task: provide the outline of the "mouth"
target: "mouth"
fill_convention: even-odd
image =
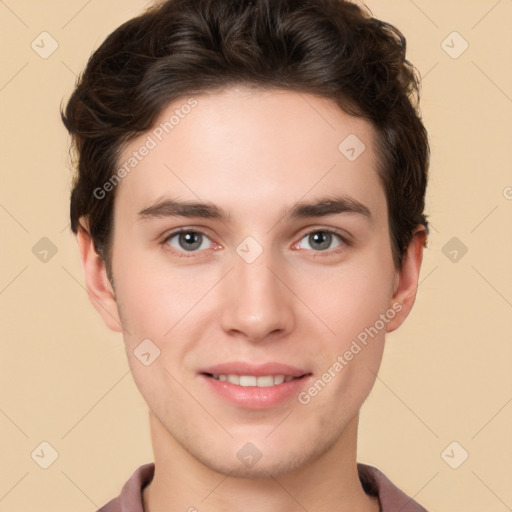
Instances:
[[[262,364],[257,364],[240,361],[234,361],[200,369],[198,373],[205,385],[204,391],[208,394],[212,393],[227,403],[242,409],[268,409],[288,403],[313,379],[313,374],[305,369],[275,362],[270,362]]]
[[[246,387],[254,387],[263,388],[277,386],[283,384],[283,383],[301,379],[307,376],[309,374],[304,374],[300,376],[286,375],[281,374],[277,375],[249,375],[227,374],[213,374],[204,372],[203,375],[216,380],[230,383],[237,386]]]

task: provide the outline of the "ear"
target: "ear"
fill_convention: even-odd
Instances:
[[[86,219],[80,219],[78,232],[76,237],[82,266],[85,278],[86,287],[90,301],[103,319],[108,328],[116,332],[123,332],[122,325],[115,298],[115,293],[107,275],[106,265],[104,261],[98,254],[91,239],[88,229],[88,224]]]
[[[389,321],[386,328],[386,332],[391,332],[395,330],[402,324],[409,314],[414,304],[416,296],[423,255],[423,250],[427,236],[427,232],[425,226],[419,225],[413,233],[413,237],[404,255],[401,268],[397,270],[394,286],[394,293],[391,302],[391,309],[397,312],[393,319]]]

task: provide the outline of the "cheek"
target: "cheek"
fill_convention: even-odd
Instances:
[[[388,261],[376,252],[366,253],[364,258],[351,260],[352,264],[331,269],[329,276],[317,276],[317,283],[322,283],[322,291],[309,285],[309,296],[314,302],[318,314],[334,333],[324,338],[322,349],[318,351],[316,358],[320,361],[319,376],[322,381],[330,381],[326,386],[330,389],[315,403],[327,406],[330,400],[341,401],[348,410],[354,410],[362,404],[373,386],[381,362],[387,323],[391,321],[396,314],[391,305],[394,270],[391,259]],[[318,384],[317,388],[322,389],[322,383]],[[313,297],[310,290],[316,290]]]
[[[387,324],[395,318],[396,312],[392,305],[392,291],[394,275],[394,268],[390,257],[388,262],[376,252],[368,257],[364,264],[356,265],[332,280],[329,285],[329,293],[335,306],[329,316],[336,334],[335,342],[329,345],[330,358],[327,368],[337,376],[333,381],[333,393],[342,400],[349,400],[358,406],[364,401],[374,384],[382,358]]]
[[[301,293],[307,300],[308,305],[314,310],[330,329],[338,343],[338,349],[342,348],[364,330],[373,326],[376,322],[391,306],[394,273],[392,265],[370,255],[363,261],[354,261],[354,264],[319,270],[301,283]]]
[[[213,284],[213,276],[203,270],[190,271],[190,267],[173,267],[163,264],[162,261],[148,263],[148,256],[135,251],[125,257],[118,256],[114,270],[114,278],[116,282],[116,293],[122,314],[129,327],[130,335],[135,334],[146,337],[164,338],[169,331],[192,311]],[[122,247],[119,243],[119,256],[122,252]]]

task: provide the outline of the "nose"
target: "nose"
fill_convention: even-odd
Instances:
[[[260,342],[281,337],[292,331],[295,321],[293,306],[293,293],[285,286],[286,276],[282,267],[278,267],[264,251],[254,262],[248,263],[239,257],[235,256],[234,268],[223,281],[222,295],[224,299],[222,304],[221,323],[223,330],[231,335],[253,342]]]

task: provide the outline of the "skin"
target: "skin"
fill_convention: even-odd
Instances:
[[[399,327],[410,312],[415,299],[425,237],[424,229],[419,225],[399,270],[393,264],[385,194],[377,173],[379,159],[375,151],[375,131],[367,121],[349,116],[328,99],[284,90],[258,91],[238,86],[196,97],[198,104],[121,182],[116,191],[112,256],[113,287],[107,277],[105,264],[97,255],[85,228],[77,237],[90,299],[110,329],[122,332],[133,377],[148,406],[156,475],[144,492],[145,511],[223,510],[265,511],[378,511],[378,500],[367,496],[360,485],[356,465],[358,413],[374,384],[383,353],[385,334]],[[316,381],[346,351],[359,333],[373,324],[395,304],[402,308],[317,396],[304,406],[294,397],[280,406],[257,411],[235,406],[210,391],[198,374],[200,368],[228,361],[279,362],[307,369]],[[369,208],[371,219],[354,211],[306,219],[288,219],[283,213],[296,201],[312,201],[335,193],[352,198]],[[231,215],[225,220],[165,216],[141,219],[138,212],[165,198],[213,203]],[[180,246],[178,235],[165,243],[164,238],[181,226],[205,233],[201,247],[189,253]],[[142,365],[132,351],[147,337],[160,348],[160,356],[149,366]],[[355,134],[367,147],[352,163],[337,148],[349,134]],[[246,236],[252,236],[264,250],[254,262],[248,264],[235,250]],[[328,249],[319,250],[308,234],[338,228],[348,243],[334,236]],[[251,468],[241,463],[235,454],[249,441],[261,451],[262,458]],[[151,130],[129,143],[119,161],[123,162],[146,141]],[[168,119],[187,99],[170,104],[156,124]]]

